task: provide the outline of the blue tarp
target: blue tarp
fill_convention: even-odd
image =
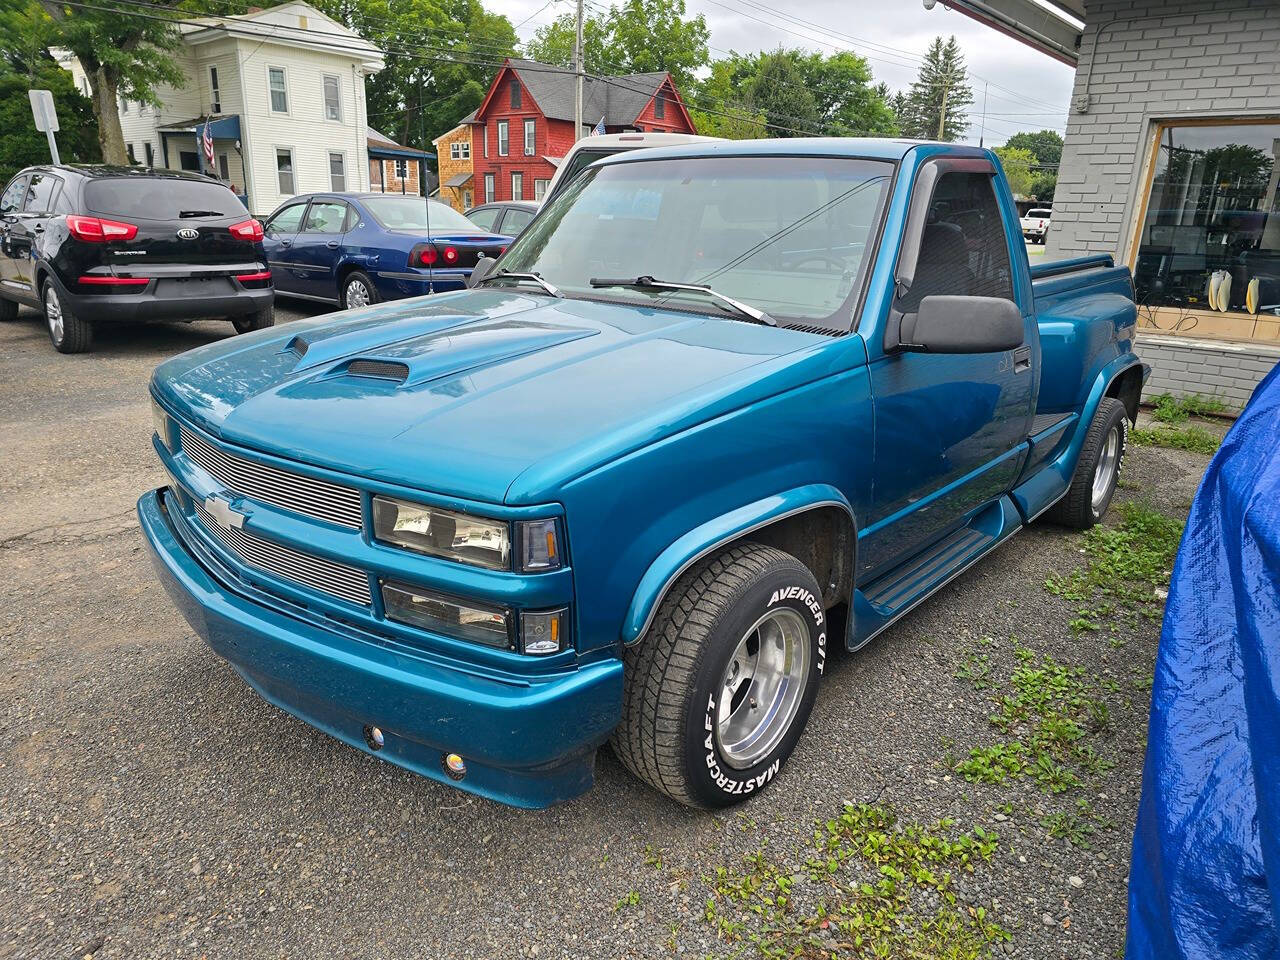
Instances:
[[[1248,960],[1280,956],[1280,367],[1276,367],[1261,384],[1211,462],[1195,498],[1175,564],[1156,663],[1148,741],[1129,887],[1128,960]]]

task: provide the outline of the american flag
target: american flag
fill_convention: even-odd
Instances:
[[[210,128],[210,122],[207,117],[204,125],[201,139],[202,143],[203,151],[208,163],[208,168],[212,171],[214,162],[214,146]]]
[[[606,134],[605,119],[603,115],[599,122],[592,129],[590,136],[602,135]]]

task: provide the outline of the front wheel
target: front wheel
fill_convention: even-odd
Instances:
[[[1103,397],[1087,432],[1068,491],[1047,514],[1051,521],[1077,529],[1086,529],[1093,526],[1103,518],[1113,498],[1124,456],[1127,434],[1127,414],[1123,403],[1113,397]]]
[[[615,753],[633,774],[681,803],[698,807],[724,807],[738,803],[770,784],[793,751],[812,709],[826,657],[826,616],[817,584],[810,570],[789,554],[765,545],[746,543],[699,562],[671,588],[645,638],[624,653],[626,674],[622,719],[611,740]]]
[[[47,329],[52,343],[60,353],[76,353],[89,351],[92,347],[93,329],[89,323],[76,316],[60,295],[58,289],[51,279],[46,279],[42,293],[42,300]]]
[[[362,271],[354,271],[344,279],[341,291],[341,304],[344,309],[357,309],[377,303],[379,299],[376,289],[370,277]]]

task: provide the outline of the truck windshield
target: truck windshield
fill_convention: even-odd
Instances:
[[[853,304],[861,288],[892,175],[892,164],[874,160],[791,156],[728,156],[624,161],[588,170],[557,196],[500,260],[504,271],[538,273],[566,295],[638,302],[722,314],[704,295],[643,287],[592,289],[592,278],[651,276],[674,282],[705,285],[777,318],[848,330]]]

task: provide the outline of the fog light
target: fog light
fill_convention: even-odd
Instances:
[[[384,735],[382,731],[378,726],[366,725],[363,731],[365,741],[371,750],[377,751],[382,749],[385,743]]]
[[[442,762],[443,767],[448,776],[455,780],[462,780],[466,774],[466,766],[465,762],[461,756],[455,753],[443,755]]]
[[[566,610],[562,608],[549,611],[526,611],[521,613],[521,652],[530,655],[548,655],[556,653],[565,648]]]

